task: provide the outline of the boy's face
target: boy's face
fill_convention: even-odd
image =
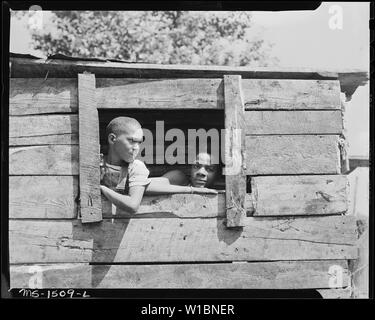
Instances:
[[[133,162],[137,155],[139,151],[140,145],[143,140],[143,132],[141,128],[129,128],[128,131],[116,136],[115,134],[111,133],[109,136],[109,144],[111,144],[114,152],[117,157],[122,160],[129,163]]]
[[[196,160],[196,163],[192,165],[191,170],[191,182],[192,186],[197,187],[209,187],[214,181],[216,177],[217,167],[215,164],[212,164],[210,155],[206,153],[199,153]]]

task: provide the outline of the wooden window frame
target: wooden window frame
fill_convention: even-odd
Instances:
[[[103,218],[100,185],[100,152],[99,119],[98,113],[101,108],[96,107],[96,85],[95,74],[85,72],[78,74],[78,94],[79,136],[79,182],[80,206],[79,210],[82,223],[100,222]],[[225,173],[225,188],[227,227],[240,227],[244,226],[244,219],[246,216],[245,204],[246,190],[246,160],[244,104],[242,94],[240,75],[223,75],[224,90],[225,144],[225,163],[237,166],[237,171],[233,174],[226,170]]]

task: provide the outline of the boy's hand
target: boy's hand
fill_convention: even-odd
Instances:
[[[218,194],[218,191],[214,189],[204,188],[192,187],[193,193],[198,194],[198,193],[211,194]]]

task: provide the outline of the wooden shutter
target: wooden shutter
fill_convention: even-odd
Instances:
[[[246,188],[246,159],[245,130],[244,105],[241,86],[241,76],[237,75],[224,75],[224,92],[225,114],[225,165],[226,205],[227,227],[240,227],[244,226],[244,219],[246,216],[245,204]]]
[[[99,128],[98,112],[95,99],[95,74],[82,73],[84,74],[78,74],[78,98],[79,120],[79,177],[80,199],[80,213],[82,223],[97,222],[102,220],[101,196],[100,191],[100,169],[99,165],[100,161]]]

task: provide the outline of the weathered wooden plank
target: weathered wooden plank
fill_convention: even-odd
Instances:
[[[240,227],[244,226],[243,220],[246,216],[245,204],[246,186],[246,162],[245,127],[244,106],[241,85],[241,77],[236,75],[224,75],[224,82],[225,116],[225,177],[226,199],[226,205],[227,227]]]
[[[282,68],[258,67],[254,70],[247,67],[219,66],[185,65],[168,65],[141,63],[104,62],[92,61],[79,61],[56,59],[30,59],[19,57],[11,57],[12,67],[11,76],[16,78],[33,77],[45,77],[48,71],[49,77],[74,77],[79,73],[86,71],[94,73],[97,78],[105,78],[116,77],[123,78],[127,77],[132,78],[191,78],[195,77],[218,78],[226,74],[235,74],[240,75],[244,78],[287,79],[337,79],[339,74],[335,71],[330,71],[305,68]],[[363,72],[356,70],[362,77]]]
[[[351,288],[349,287],[341,289],[318,289],[317,291],[321,294],[324,299],[351,299]]]
[[[125,79],[106,79],[97,79],[96,99],[98,108],[105,109],[143,108],[150,109],[222,109],[224,108],[222,79]]]
[[[18,117],[11,116],[9,119],[9,146],[32,145],[64,144],[78,144],[78,115],[43,115],[41,116],[16,116]]]
[[[77,208],[76,201],[78,194],[78,176],[9,176],[9,218],[14,219],[73,219],[77,217]],[[118,209],[102,196],[102,213],[104,217],[119,218],[130,217],[134,218],[157,217],[179,217],[183,218],[194,217],[225,217],[225,196],[223,192],[217,195],[179,194],[170,195],[148,196],[144,196],[137,214],[131,215],[122,210]]]
[[[347,210],[347,197],[348,187],[346,183],[346,176],[332,175],[325,175],[321,176],[293,176],[271,177],[252,177],[252,193],[245,196],[245,207],[249,215],[262,216],[324,215],[341,214]],[[78,195],[78,176],[9,176],[9,218],[14,219],[34,218],[39,219],[55,219],[76,218],[77,214],[76,200]],[[223,190],[217,195],[180,194],[152,196],[144,196],[137,214],[131,216],[132,218],[169,217],[192,218],[225,217],[225,195]],[[102,196],[102,213],[104,217],[113,218],[131,217],[128,213],[112,206],[110,202]]]
[[[264,216],[283,215],[311,215],[340,214],[345,213],[348,209],[349,188],[347,176],[343,175],[324,175],[320,176],[287,176],[255,177],[251,178],[251,195],[246,199],[253,203],[247,203],[247,208],[253,208],[254,215]]]
[[[97,107],[103,109],[135,108],[158,109],[224,109],[224,90],[222,77],[215,79],[196,78],[182,79],[143,79],[131,78],[125,79],[111,78],[97,78]],[[341,109],[339,100],[340,92],[339,82],[331,80],[320,81],[314,80],[267,80],[243,79],[243,96],[245,109],[284,109],[288,110],[315,109]]]
[[[77,145],[47,145],[44,146],[13,147],[9,148],[9,174],[12,175],[78,175],[78,159],[79,153]]]
[[[105,263],[122,262],[141,262],[228,261],[316,260],[323,259],[353,259],[357,258],[356,237],[356,225],[355,218],[350,216],[330,216],[328,217],[314,217],[273,219],[265,218],[245,218],[245,227],[238,229],[227,229],[223,219],[210,218],[202,219],[151,218],[147,219],[105,219],[99,224],[82,224],[76,220],[51,221],[9,220],[9,244],[10,264],[36,263],[101,262]]]
[[[243,86],[245,109],[273,109],[278,110],[283,109],[290,110],[313,109],[341,109],[340,100],[340,84],[338,80],[326,80],[322,81],[302,80],[282,80],[264,79],[260,80],[254,79],[243,79]]]
[[[300,261],[237,263],[157,265],[105,265],[71,264],[29,265],[10,265],[10,286],[16,288],[145,288],[205,288],[210,289],[221,288],[244,289],[295,289],[328,288],[330,279],[329,269],[332,265],[341,266],[343,271],[342,284],[343,288],[349,284],[348,266],[346,260],[324,260],[320,261]],[[327,292],[332,290],[321,290]]]
[[[100,170],[99,166],[100,160],[99,129],[98,110],[93,107],[95,104],[95,74],[78,74],[78,92],[79,114],[79,174],[80,196],[80,214],[82,223],[96,222],[102,220],[100,181]]]
[[[69,218],[73,219],[77,217],[77,205],[75,200],[78,195],[78,176],[9,176],[9,218],[13,219],[22,218],[51,219],[62,219]]]
[[[102,209],[103,217],[111,218],[115,217],[119,218],[124,217],[138,217],[140,218],[149,217],[153,218],[160,217],[164,218],[169,217],[191,218],[196,217],[206,218],[211,217],[225,217],[225,193],[221,193],[216,195],[194,194],[176,194],[170,195],[144,196],[139,209],[136,214],[130,214],[113,205],[102,195]]]
[[[340,174],[340,153],[338,145],[338,136],[334,135],[293,135],[291,136],[246,136],[246,150],[249,155],[247,158],[247,175],[253,175],[291,174]]]
[[[341,134],[343,131],[343,122],[341,110],[336,110],[334,111],[245,111],[245,128],[247,136],[248,135],[288,134]]]
[[[45,79],[45,74],[32,78],[23,78],[28,75],[24,75],[22,78],[10,79],[10,90],[9,111],[9,115],[25,115],[51,113],[72,113],[77,112],[77,98],[77,78],[66,79],[50,78]]]

